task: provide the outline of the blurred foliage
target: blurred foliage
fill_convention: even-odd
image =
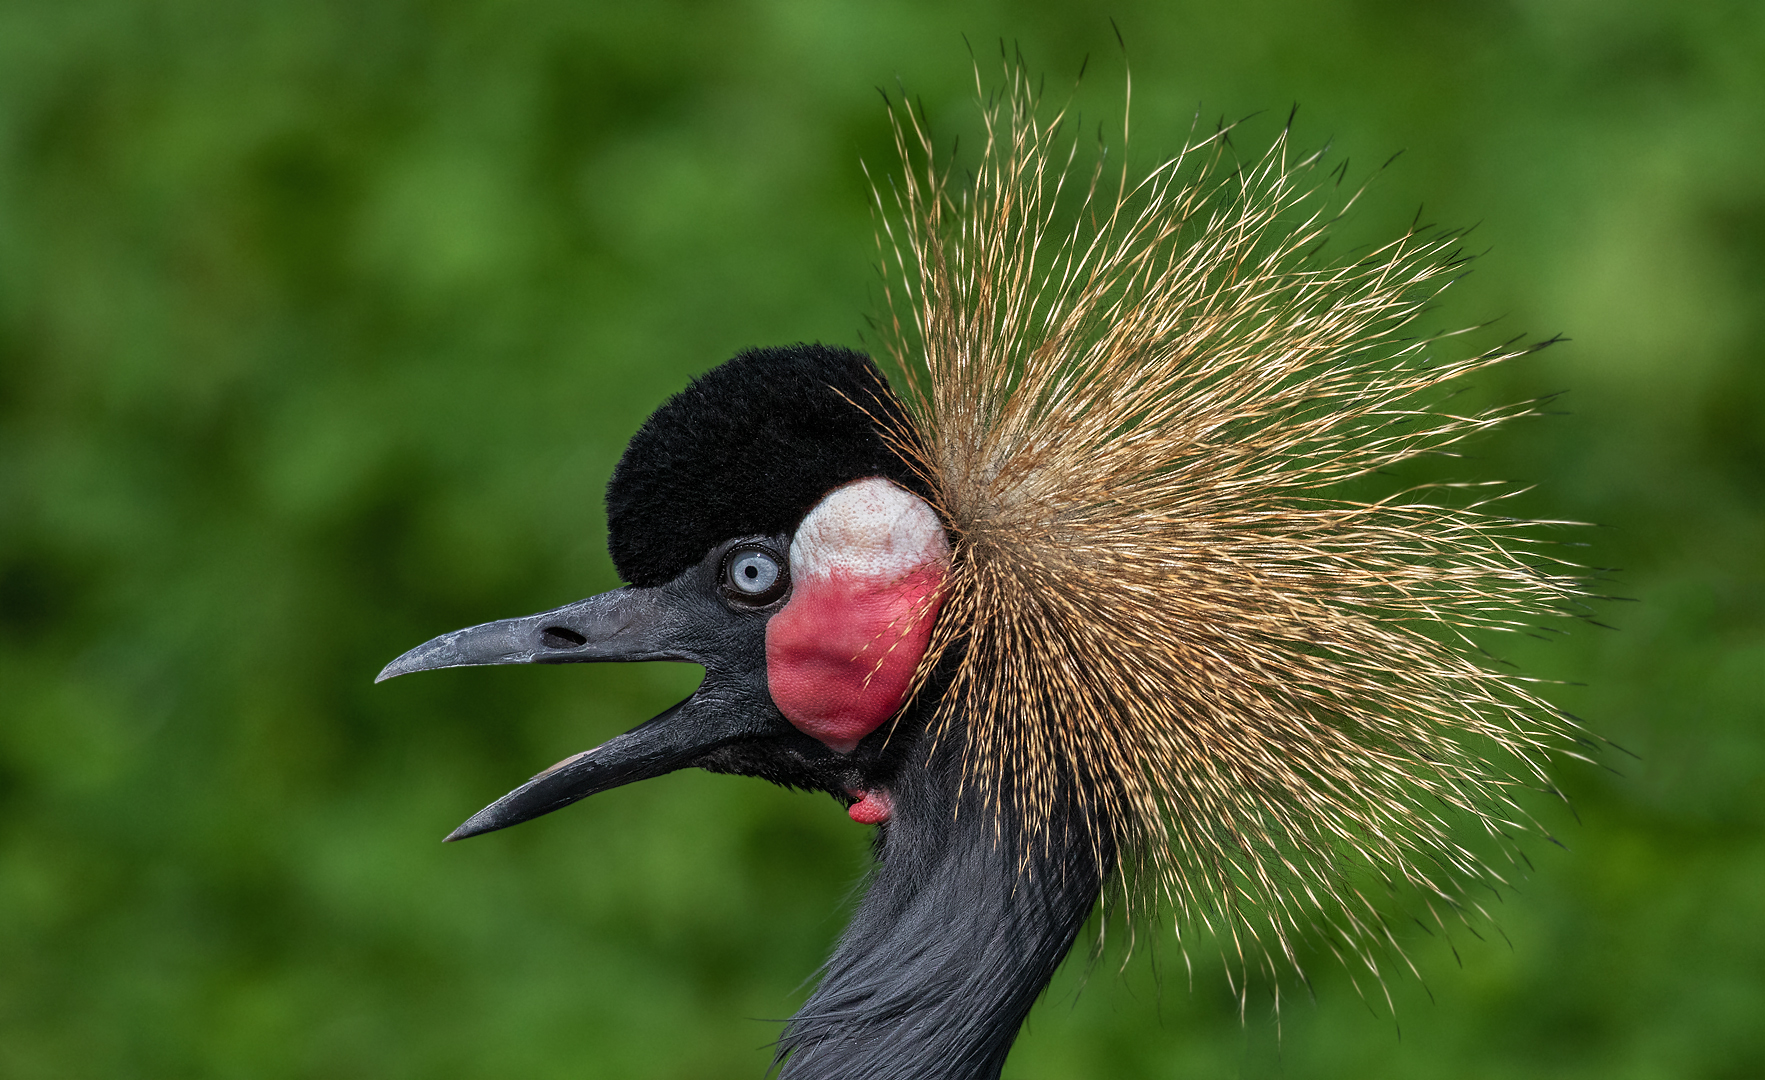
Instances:
[[[875,86],[905,84],[952,133],[974,114],[966,32],[983,55],[1004,34],[1059,85],[1092,58],[1079,104],[1119,132],[1124,70],[1105,13],[1069,3],[474,3],[407,0],[260,3],[0,1],[0,1077],[759,1077],[774,1033],[839,928],[868,840],[831,802],[695,772],[637,785],[495,837],[443,848],[439,836],[533,770],[645,719],[691,688],[695,674],[665,666],[455,671],[371,686],[382,662],[443,629],[544,608],[610,587],[599,492],[628,434],[670,391],[742,346],[814,339],[856,344],[876,297],[865,163],[887,171],[893,154]],[[1478,445],[1474,474],[1535,481],[1524,512],[1593,522],[1589,560],[1620,569],[1604,630],[1514,652],[1526,669],[1572,682],[1557,698],[1637,756],[1562,771],[1578,814],[1498,913],[1506,937],[1443,943],[1406,931],[1422,977],[1393,973],[1396,1020],[1327,960],[1312,964],[1312,995],[1252,993],[1246,1016],[1203,949],[1190,976],[1170,942],[1064,969],[1014,1053],[1008,1076],[1741,1077],[1765,1075],[1765,168],[1765,8],[1753,2],[1269,0],[1242,5],[1130,0],[1113,8],[1133,61],[1134,160],[1175,150],[1192,121],[1301,105],[1299,142],[1333,142],[1358,177],[1401,148],[1356,220],[1378,234],[1424,210],[1492,251],[1444,303],[1442,325],[1499,316],[1494,333],[1570,336],[1484,390],[1510,399],[1564,389],[1568,415],[1522,424]]]

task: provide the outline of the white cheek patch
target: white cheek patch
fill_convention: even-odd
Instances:
[[[935,512],[918,496],[886,480],[871,477],[837,488],[812,509],[799,527],[790,547],[791,599],[768,623],[766,641],[768,685],[776,707],[794,726],[839,753],[847,753],[901,709],[929,640],[950,555],[949,543]],[[863,801],[861,816],[888,812]]]
[[[841,576],[882,583],[900,579],[930,564],[944,565],[951,553],[945,532],[933,509],[919,496],[883,478],[868,478],[850,483],[825,496],[803,521],[791,543],[789,558],[793,581]]]

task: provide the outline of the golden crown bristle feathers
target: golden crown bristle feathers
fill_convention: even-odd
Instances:
[[[938,162],[923,120],[906,104],[892,112],[904,172],[878,193],[887,308],[880,327],[916,429],[897,441],[922,472],[956,543],[922,680],[953,656],[932,753],[961,753],[969,780],[1046,842],[1051,793],[1068,777],[1121,852],[1125,898],[1174,908],[1179,928],[1210,927],[1238,963],[1296,959],[1295,940],[1318,931],[1337,954],[1379,969],[1376,952],[1391,941],[1378,891],[1412,889],[1443,924],[1478,912],[1469,885],[1501,885],[1505,876],[1458,833],[1483,829],[1505,848],[1515,834],[1538,828],[1516,798],[1518,788],[1551,789],[1546,759],[1575,749],[1577,726],[1481,651],[1486,632],[1520,630],[1576,612],[1586,579],[1537,523],[1490,512],[1505,489],[1426,484],[1368,502],[1347,497],[1345,485],[1537,410],[1534,402],[1457,414],[1442,403],[1457,382],[1539,347],[1512,343],[1457,359],[1440,356],[1455,334],[1415,335],[1416,317],[1463,265],[1457,233],[1415,228],[1350,260],[1328,261],[1318,249],[1356,191],[1332,199],[1321,155],[1293,155],[1285,129],[1260,158],[1238,159],[1224,126],[1144,175],[1074,169],[1076,137],[1062,134],[1062,112],[1045,117],[1022,66],[1007,64],[1007,87],[983,104],[987,137],[976,167],[959,175]],[[957,702],[966,712],[960,741],[942,738]]]

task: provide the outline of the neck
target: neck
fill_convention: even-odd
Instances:
[[[904,769],[892,789],[894,815],[878,836],[878,864],[866,896],[825,967],[818,988],[787,1028],[780,1045],[781,1080],[920,1078],[996,1080],[1027,1012],[1071,946],[1101,890],[1101,874],[1088,832],[1063,821],[1065,842],[1020,863],[1021,838],[995,829],[995,816],[971,797],[959,800],[960,779],[954,753],[944,752],[926,767]]]

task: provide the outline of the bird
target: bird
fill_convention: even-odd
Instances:
[[[1482,917],[1476,889],[1505,887],[1512,873],[1466,836],[1485,833],[1502,853],[1537,826],[1521,795],[1553,792],[1551,762],[1581,753],[1579,727],[1489,653],[1488,638],[1578,617],[1586,580],[1544,524],[1499,513],[1503,489],[1425,482],[1377,497],[1360,493],[1371,478],[1538,409],[1538,401],[1454,412],[1452,388],[1549,343],[1510,343],[1453,357],[1456,335],[1417,332],[1426,305],[1464,268],[1460,234],[1415,224],[1385,244],[1335,260],[1325,253],[1330,231],[1358,196],[1318,154],[1291,151],[1291,120],[1264,154],[1241,159],[1224,124],[1144,174],[1073,166],[1075,135],[1020,67],[1008,67],[1004,89],[981,97],[986,134],[978,166],[960,173],[939,159],[921,113],[890,102],[901,175],[875,188],[883,271],[882,357],[821,342],[748,349],[696,377],[637,428],[606,487],[608,547],[622,587],[544,612],[451,631],[403,653],[378,678],[470,665],[678,660],[705,669],[694,694],[632,730],[550,767],[465,821],[449,841],[503,829],[615,787],[692,767],[832,796],[874,834],[874,868],[852,918],[776,1047],[781,1078],[997,1078],[1026,1015],[1100,904],[1131,918],[1162,911],[1184,945],[1206,933],[1239,974],[1299,966],[1298,940],[1313,939],[1383,985],[1383,958],[1401,954],[1381,892],[1406,897],[1442,926]]]

